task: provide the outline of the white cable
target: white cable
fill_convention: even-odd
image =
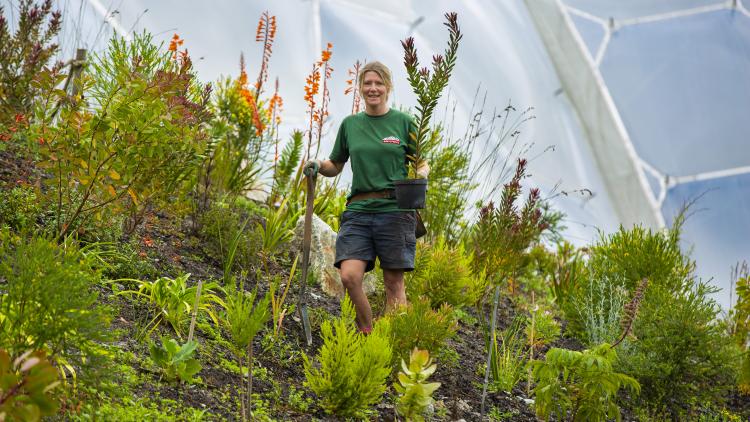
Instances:
[[[586,19],[590,20],[599,24],[606,30],[607,26],[607,20],[571,6],[565,5],[565,9],[569,11],[570,13]]]
[[[611,38],[611,31],[609,28],[605,28],[605,34],[601,42],[597,51],[596,56],[594,59],[594,63],[597,68],[600,66],[602,60],[608,46],[609,42]]]
[[[732,0],[731,0],[711,5],[681,10],[665,13],[651,15],[628,19],[619,20],[615,21],[615,29],[627,26],[654,22],[684,17],[731,8],[732,4]]]
[[[744,167],[739,167],[708,172],[700,173],[692,175],[676,177],[671,179],[669,185],[670,188],[680,184],[702,181],[711,180],[726,177],[741,175],[750,173],[750,166],[742,166]]]

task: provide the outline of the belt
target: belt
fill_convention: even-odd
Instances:
[[[368,199],[391,199],[395,198],[395,190],[383,190],[381,191],[365,192],[354,195],[347,200],[347,205],[353,202],[360,201]]]

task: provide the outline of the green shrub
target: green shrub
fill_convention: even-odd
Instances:
[[[311,360],[303,354],[306,381],[305,385],[318,395],[321,406],[327,413],[345,417],[364,417],[370,406],[379,401],[386,388],[385,382],[391,371],[391,347],[389,343],[388,323],[382,319],[375,327],[372,333],[366,336],[358,332],[355,323],[355,310],[347,295],[342,301],[342,315],[332,323],[328,321],[322,322],[321,331],[324,344],[319,351],[316,359],[320,366],[314,366]]]
[[[81,367],[98,349],[96,342],[111,338],[108,329],[112,310],[97,303],[96,287],[100,280],[99,274],[92,270],[92,263],[71,241],[58,246],[54,240],[38,237],[27,239],[11,235],[6,231],[0,231],[0,343],[12,354],[19,354],[27,350],[46,350],[51,359]]]
[[[32,187],[17,186],[10,189],[6,189],[0,184],[0,227],[7,225],[18,232],[28,228],[32,228],[35,221],[39,216],[42,210],[36,194]]]
[[[681,419],[690,418],[691,408],[698,403],[721,403],[726,392],[735,386],[740,353],[736,346],[726,334],[723,325],[716,320],[721,309],[709,296],[718,290],[704,282],[685,285],[681,291],[671,291],[663,286],[649,286],[633,326],[634,339],[627,339],[623,342],[618,369],[625,373],[638,379],[642,387],[641,404],[653,409],[664,409],[671,418]]]
[[[211,87],[202,87],[195,77],[189,57],[181,54],[179,59],[154,44],[151,36],[144,33],[135,35],[131,41],[116,37],[111,39],[108,49],[90,61],[74,83],[78,93],[72,96],[57,87],[66,76],[55,70],[44,70],[37,73],[35,82],[44,94],[44,98],[38,102],[30,145],[39,153],[40,161],[36,164],[50,173],[47,202],[55,217],[55,228],[59,239],[76,230],[89,219],[105,220],[102,210],[110,209],[125,212],[128,218],[127,229],[131,232],[149,207],[170,205],[174,209],[176,196],[185,190],[185,183],[198,167],[205,149],[207,136],[203,123],[208,120],[207,106]]]
[[[619,390],[624,387],[637,394],[640,386],[636,380],[624,374],[613,371],[613,366],[617,359],[617,355],[613,347],[606,343],[582,352],[553,348],[548,351],[544,361],[535,361],[533,374],[536,385],[534,389],[536,413],[543,419],[548,421],[551,416],[555,420],[592,421],[621,420],[620,410],[615,401]]]
[[[483,273],[475,277],[472,271],[472,255],[460,244],[452,248],[441,236],[434,244],[420,243],[418,246],[415,266],[415,270],[409,274],[406,284],[408,294],[410,298],[426,297],[430,299],[432,306],[437,307],[443,304],[447,304],[457,307],[476,304],[488,285]]]
[[[649,282],[632,328],[633,336],[622,342],[618,370],[637,379],[642,386],[642,393],[637,401],[631,403],[659,411],[677,419],[690,418],[692,408],[699,403],[720,403],[725,392],[734,386],[739,357],[739,352],[717,318],[721,309],[710,297],[717,289],[695,278],[693,274],[694,263],[679,250],[679,236],[682,220],[681,216],[668,232],[654,232],[638,227],[629,230],[621,229],[616,233],[602,238],[591,250],[588,266],[589,279],[583,281],[578,295],[591,294],[593,298],[589,303],[605,308],[600,312],[615,313],[620,304],[607,297],[621,290],[629,297],[643,278]],[[612,335],[615,317],[611,316],[602,326],[609,325],[607,337]],[[582,339],[591,339],[595,333],[589,331]],[[602,283],[608,283],[608,288],[601,288]]]
[[[57,407],[56,401],[49,392],[59,383],[56,370],[47,360],[44,352],[26,353],[13,360],[6,350],[0,349],[0,420],[39,421],[41,416],[54,414]]]
[[[573,296],[569,301],[571,305],[569,309],[575,312],[568,331],[575,332],[578,338],[588,347],[607,342],[611,344],[615,342],[621,332],[620,323],[623,307],[628,299],[628,291],[625,290],[622,274],[612,273],[600,275],[600,279],[587,281]]]
[[[151,359],[162,371],[167,380],[172,381],[179,378],[182,382],[190,383],[195,375],[200,371],[201,366],[193,356],[198,344],[196,341],[189,341],[181,346],[176,340],[166,337],[161,337],[162,346],[160,347],[151,341],[149,348]]]
[[[420,350],[415,348],[411,353],[409,366],[402,359],[401,363],[402,369],[398,376],[398,382],[394,384],[394,388],[399,395],[397,400],[396,411],[407,420],[412,421],[424,421],[423,413],[428,406],[433,403],[432,394],[440,387],[441,383],[426,383],[427,379],[436,371],[436,365],[432,363],[428,350]]]
[[[446,340],[454,336],[458,328],[454,313],[449,305],[443,305],[439,310],[433,310],[428,300],[424,299],[418,299],[406,306],[395,310],[387,316],[390,327],[390,339],[394,357],[393,362],[394,367],[402,360],[406,360],[409,356],[410,352],[415,348],[438,351],[445,345]]]

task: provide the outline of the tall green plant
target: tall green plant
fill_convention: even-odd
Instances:
[[[372,333],[366,336],[358,331],[355,324],[355,310],[347,295],[342,301],[341,316],[334,321],[324,321],[321,326],[323,344],[318,353],[316,360],[321,364],[317,368],[307,356],[303,354],[306,380],[305,384],[317,394],[321,401],[321,407],[328,413],[343,417],[364,417],[370,406],[380,399],[386,388],[385,382],[391,371],[391,348],[388,337],[389,325],[382,321],[376,325]]]
[[[248,413],[252,414],[252,387],[253,377],[252,373],[253,359],[252,341],[272,315],[269,311],[270,295],[269,293],[256,303],[257,289],[249,295],[244,289],[242,282],[238,288],[234,283],[228,291],[221,320],[223,325],[228,333],[232,352],[237,357],[240,368],[246,363],[248,370],[248,381],[240,388],[244,395],[240,400],[243,421],[247,419]]]
[[[466,214],[468,196],[477,184],[471,181],[469,172],[471,161],[471,155],[464,145],[457,143],[449,143],[445,138],[443,126],[438,126],[431,131],[429,143],[435,143],[439,145],[426,157],[431,167],[429,176],[430,184],[426,207],[420,213],[428,229],[427,238],[434,242],[438,236],[442,237],[451,245],[457,244],[467,227],[467,222],[464,218]],[[441,139],[431,139],[436,137]]]
[[[532,243],[538,240],[547,225],[539,208],[540,198],[538,189],[531,189],[528,198],[521,209],[517,208],[516,203],[521,193],[521,181],[524,176],[527,163],[525,159],[519,159],[514,176],[503,188],[500,205],[497,209],[492,202],[483,207],[479,219],[473,229],[472,239],[474,248],[474,264],[477,271],[486,271],[494,290],[492,311],[488,336],[492,336],[496,329],[496,317],[501,285],[520,271],[526,263],[527,250]],[[490,375],[492,348],[489,341],[482,399],[481,413],[484,414],[484,405]]]
[[[48,201],[54,213],[58,240],[73,231],[91,217],[102,217],[102,209],[125,209],[130,217],[127,228],[132,231],[148,205],[164,205],[178,192],[200,161],[206,137],[203,125],[209,115],[207,107],[211,86],[201,86],[194,77],[189,57],[182,53],[176,61],[171,54],[154,45],[151,35],[143,33],[128,41],[116,37],[111,40],[108,49],[89,63],[76,82],[80,89],[74,98],[55,88],[64,76],[53,70],[43,70],[36,75],[35,83],[45,93],[36,110],[32,144],[41,157],[39,165],[53,176],[47,180],[50,188]],[[52,107],[60,102],[59,111]]]
[[[434,110],[443,91],[447,85],[455,64],[458,47],[462,36],[457,23],[457,13],[445,13],[446,22],[444,24],[449,29],[449,38],[448,45],[443,55],[433,56],[432,67],[432,75],[426,67],[420,69],[414,38],[410,37],[401,42],[404,49],[404,63],[406,68],[408,80],[417,98],[416,115],[416,125],[415,132],[410,133],[409,146],[409,176],[413,178],[418,177],[416,171],[424,162],[427,156],[437,147],[439,138],[429,136],[430,130],[430,123]]]
[[[737,300],[728,316],[730,334],[743,353],[738,385],[739,391],[746,395],[750,395],[750,269],[745,261],[741,265],[737,263],[732,272],[732,277]]]

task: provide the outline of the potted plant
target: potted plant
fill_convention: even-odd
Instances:
[[[419,176],[417,170],[425,164],[426,158],[439,144],[440,137],[430,137],[430,121],[439,99],[448,82],[456,61],[456,55],[459,42],[462,36],[457,23],[457,12],[445,13],[446,22],[443,24],[449,28],[449,40],[444,55],[434,55],[432,63],[432,72],[426,67],[420,68],[413,36],[401,42],[404,49],[404,60],[409,82],[417,98],[418,104],[416,108],[415,127],[409,138],[408,171],[408,179],[395,182],[395,190],[399,208],[424,208],[427,185],[427,179]]]

